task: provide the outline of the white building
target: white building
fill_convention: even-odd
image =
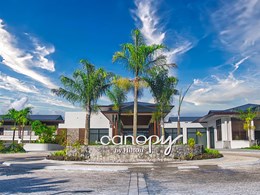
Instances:
[[[189,138],[194,138],[197,143],[202,144],[206,147],[211,148],[234,148],[249,147],[248,132],[243,129],[243,122],[238,119],[238,110],[245,110],[250,107],[254,110],[259,109],[260,105],[252,104],[245,105],[225,110],[211,110],[208,114],[203,117],[180,117],[181,125],[181,129],[183,136],[183,143],[187,143]],[[116,135],[116,128],[115,124],[117,113],[111,109],[113,105],[99,107],[102,109],[96,114],[92,114],[91,119],[90,138],[90,142],[98,141],[103,135],[107,135],[111,136]],[[141,108],[138,111],[138,129],[137,133],[148,136],[153,134],[160,135],[159,126],[158,122],[151,120],[152,113],[156,106],[157,105],[153,104],[139,102],[138,108]],[[73,141],[78,140],[83,140],[83,134],[85,126],[85,112],[67,112],[65,115],[65,124],[59,124],[59,129],[66,129],[68,137]],[[133,102],[123,104],[125,105],[122,107],[129,111],[125,112],[122,112],[121,122],[122,126],[122,130],[121,134],[128,135],[132,133]],[[165,135],[175,137],[177,136],[177,117],[169,117],[169,121],[165,121]],[[260,121],[257,117],[253,122],[256,128],[252,135],[252,140],[260,140]]]

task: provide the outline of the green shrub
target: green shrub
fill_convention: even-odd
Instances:
[[[5,153],[25,153],[26,151],[24,149],[22,144],[19,144],[15,143],[13,144],[12,144],[6,148],[5,148],[0,152]]]
[[[204,153],[215,155],[219,155],[220,154],[218,150],[206,148],[204,151]]]
[[[189,138],[188,141],[188,145],[190,148],[194,148],[195,144],[195,142],[194,138]]]
[[[241,148],[244,149],[251,149],[260,150],[260,145],[255,145],[253,146],[247,147],[245,148]]]
[[[33,121],[31,125],[32,126],[32,130],[36,133],[34,134],[39,136],[39,143],[53,143],[54,141],[54,136],[53,136],[56,130],[54,126],[48,126],[45,124],[41,123],[41,121],[37,120],[35,121]]]
[[[2,140],[0,140],[0,152],[4,150],[5,148],[4,144]]]
[[[57,151],[51,154],[54,156],[66,156],[66,150],[59,150],[61,151]]]

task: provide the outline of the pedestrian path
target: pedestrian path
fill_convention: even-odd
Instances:
[[[145,178],[143,173],[131,173],[130,176],[129,187],[128,191],[128,195],[149,195],[147,186]]]

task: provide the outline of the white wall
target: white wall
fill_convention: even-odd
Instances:
[[[180,122],[180,127],[182,128],[183,132],[183,143],[186,144],[188,139],[188,134],[187,129],[190,128],[205,128],[207,127],[206,124],[199,123],[185,122]],[[177,128],[177,122],[172,122],[170,123],[165,123],[164,128]]]
[[[71,129],[85,128],[85,126],[86,112],[66,112],[65,115],[65,123],[61,124],[59,124],[58,128]],[[92,126],[89,128],[108,128],[110,127],[109,120],[100,112],[96,113],[98,114],[92,113],[91,118],[90,125]]]

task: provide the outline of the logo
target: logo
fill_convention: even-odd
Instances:
[[[137,136],[136,139],[131,135],[124,136],[120,135],[112,136],[114,137],[106,136],[106,135],[101,137],[100,142],[103,145],[108,145],[112,143],[112,144],[117,146],[122,145],[127,145],[127,140],[131,139],[131,144],[134,145],[138,145],[140,146],[148,144],[149,148],[149,153],[152,153],[152,145],[160,144],[162,145],[166,145],[167,143],[167,147],[165,148],[164,155],[168,156],[171,152],[172,148],[172,146],[176,144],[177,140],[178,140],[184,136],[182,135],[180,135],[173,139],[172,138],[171,136],[168,136],[166,140],[163,135],[160,137],[156,135],[152,135],[148,137],[141,135]],[[103,141],[105,140],[109,140],[107,142]]]

